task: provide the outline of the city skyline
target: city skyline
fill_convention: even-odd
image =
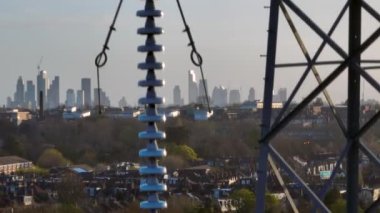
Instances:
[[[97,88],[91,88],[91,78],[80,78],[80,88],[77,89],[73,88],[60,88],[60,76],[55,76],[51,83],[49,81],[49,73],[45,70],[41,70],[37,76],[36,85],[33,80],[28,80],[24,83],[23,77],[19,76],[16,81],[15,91],[13,97],[11,95],[7,96],[7,107],[23,107],[31,109],[35,109],[38,108],[39,98],[37,94],[39,94],[38,90],[46,91],[44,97],[44,102],[46,109],[52,109],[61,105],[83,107],[93,106],[97,104]],[[180,84],[173,87],[172,99],[170,102],[166,102],[165,105],[179,105],[177,106],[193,103],[198,103],[204,96],[202,80],[197,81],[196,76],[193,70],[189,70],[189,81],[197,92],[192,95],[195,102],[189,102],[189,98],[185,101],[185,96],[182,92]],[[241,89],[230,89],[220,85],[218,86],[214,86],[211,94],[209,88],[208,90],[208,95],[211,101],[211,105],[220,106],[225,106],[230,104],[227,100],[227,91],[232,90],[238,90],[240,95]],[[213,101],[215,98],[215,88],[222,88],[226,91],[224,104],[214,104]],[[112,106],[116,106],[120,105],[120,100],[116,103],[111,102],[109,98],[101,88],[101,99],[106,99],[102,101],[102,105]],[[122,98],[125,106],[128,101],[123,95]],[[247,98],[243,97],[241,102],[249,100],[249,94]],[[217,98],[221,98],[221,94],[216,94]],[[127,104],[130,106],[137,106],[137,104]],[[205,78],[206,87],[208,87],[207,80]],[[62,90],[64,95],[65,96],[60,96]],[[217,99],[216,103],[221,103]],[[37,82],[40,82],[39,87]],[[253,86],[249,89],[252,90]]]
[[[101,49],[118,2],[94,0],[55,2],[57,1],[40,0],[32,1],[21,0],[19,1],[5,1],[1,8],[0,22],[3,32],[0,36],[0,48],[4,51],[0,53],[3,60],[3,74],[7,71],[6,78],[1,78],[0,104],[5,104],[8,96],[13,96],[15,79],[21,75],[26,80],[35,79],[37,65],[40,58],[45,56],[40,66],[54,76],[60,76],[61,88],[80,88],[80,83],[76,79],[88,76],[95,83],[96,75],[94,59]],[[232,1],[222,0],[218,2],[195,0],[182,3],[183,7],[199,51],[203,56],[205,76],[211,89],[213,85],[223,85],[227,88],[241,89],[241,97],[247,97],[250,87],[255,86],[256,99],[261,99],[263,92],[263,80],[265,68],[265,58],[258,57],[266,52],[268,10],[262,8],[269,2],[241,0]],[[144,57],[135,50],[142,41],[135,31],[141,26],[140,20],[135,16],[137,10],[141,8],[143,2],[131,1],[123,5],[116,25],[117,31],[113,34],[109,44],[108,64],[100,70],[100,87],[107,91],[113,105],[117,105],[120,98],[124,96],[130,105],[135,105],[140,97],[144,96],[144,91],[137,87],[137,81],[143,77],[143,73],[138,70],[136,65]],[[199,70],[193,66],[189,58],[190,51],[186,34],[182,33],[183,27],[178,10],[173,2],[157,2],[165,14],[159,25],[165,29],[165,34],[156,39],[166,47],[165,53],[157,56],[167,67],[157,75],[166,80],[166,86],[158,90],[159,95],[165,97],[171,103],[172,90],[175,85],[181,85],[183,97],[187,103],[187,70],[192,69],[199,75]],[[318,18],[325,31],[329,28],[337,13],[334,8],[339,8],[344,2],[309,2],[304,9],[314,19]],[[285,62],[293,62],[304,61],[291,33],[285,31],[279,41],[279,45],[289,47],[280,49],[293,49],[295,51],[277,52]],[[286,87],[289,93],[298,79],[292,78],[292,73],[300,73],[300,69],[285,69],[275,75],[280,87]],[[329,89],[335,103],[345,102],[347,94],[341,89],[344,84],[346,76],[341,76]],[[317,82],[312,78],[308,78],[307,83],[295,100],[301,100]],[[367,84],[364,84],[364,94],[366,98],[378,98],[379,94]],[[376,58],[379,44],[377,41],[374,46],[364,54],[363,58]],[[316,46],[320,44],[320,39],[313,35],[305,38],[306,46]],[[345,34],[338,31],[332,36],[339,43],[348,43]],[[336,55],[330,51],[321,55],[321,59],[335,59]],[[210,8],[216,8],[228,15],[210,15]],[[321,78],[325,77],[332,69],[321,67]],[[380,2],[369,0],[368,2],[375,7],[380,7]],[[312,11],[323,8],[324,13],[323,17]],[[377,23],[364,15],[363,20],[371,24]],[[370,72],[374,78],[380,77],[378,73]],[[296,21],[295,25],[303,27],[300,22]],[[364,34],[370,34],[367,30],[363,28]],[[65,94],[65,90],[61,89],[59,94]],[[301,30],[300,34],[310,33]],[[327,7],[328,3],[334,6]]]
[[[80,80],[81,84],[79,89],[67,88],[60,88],[60,76],[55,76],[50,84],[49,75],[45,69],[38,72],[35,85],[33,80],[28,80],[24,83],[23,77],[19,76],[16,81],[15,91],[12,97],[10,94],[6,99],[6,104],[3,105],[10,108],[25,108],[33,110],[39,108],[39,103],[41,97],[44,105],[44,109],[54,109],[60,106],[64,105],[68,107],[90,108],[98,104],[98,88],[91,88],[91,78],[81,78]],[[101,105],[106,106],[111,106],[110,100],[105,91],[101,87],[100,91]],[[61,90],[65,90],[63,98],[61,98]],[[91,90],[95,91],[93,96]]]

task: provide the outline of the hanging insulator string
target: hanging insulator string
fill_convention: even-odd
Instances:
[[[108,58],[107,55],[106,50],[109,50],[108,44],[111,37],[112,32],[115,31],[116,31],[115,24],[121,7],[123,0],[120,0],[115,14],[111,25],[110,26],[102,51],[97,55],[95,60],[95,64],[97,68],[97,82],[98,90],[97,88],[98,96],[98,111],[99,115],[101,114],[101,110],[100,91],[100,82],[99,69],[104,66],[107,62]]]
[[[185,28],[185,29],[182,31],[187,33],[189,40],[190,41],[188,45],[189,46],[193,49],[192,50],[190,54],[190,58],[192,62],[195,66],[199,67],[201,74],[202,79],[202,83],[204,90],[205,93],[208,110],[209,113],[211,113],[211,109],[209,100],[208,93],[205,81],[203,69],[203,60],[200,54],[197,50],[191,33],[190,28],[187,23],[185,17],[179,0],[176,0]]]

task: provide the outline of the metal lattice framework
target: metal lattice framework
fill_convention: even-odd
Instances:
[[[366,12],[380,23],[380,14],[363,0],[347,0],[328,32],[324,32],[300,7],[291,0],[271,0],[266,64],[263,113],[258,175],[256,212],[264,212],[265,207],[264,203],[267,179],[268,161],[284,189],[294,211],[298,212],[282,180],[275,163],[291,177],[293,181],[301,185],[308,196],[321,212],[331,212],[322,201],[327,192],[331,187],[339,167],[346,157],[347,163],[347,212],[358,212],[359,176],[359,150],[369,157],[374,163],[380,166],[380,161],[377,157],[363,142],[361,137],[375,124],[380,116],[380,112],[378,112],[364,124],[360,125],[360,78],[365,79],[379,94],[380,84],[365,70],[369,67],[362,67],[363,63],[379,63],[379,60],[362,60],[361,54],[376,41],[380,35],[380,28],[375,29],[369,37],[362,40],[362,19],[362,11]],[[270,143],[273,138],[313,100],[321,93],[325,96],[333,115],[347,142],[341,153],[329,179],[320,191],[314,192],[301,178]],[[281,111],[271,124],[272,104],[275,72],[279,67],[305,66],[306,68]],[[299,63],[277,64],[276,59],[279,17],[281,11],[306,59],[306,63]],[[347,122],[346,125],[336,112],[335,107],[326,88],[345,71],[348,75],[347,83],[348,87],[347,114]],[[288,10],[301,19],[314,33],[321,38],[322,42],[314,55],[310,55],[289,14]],[[318,84],[298,105],[291,109],[289,107],[295,96],[311,70]],[[345,13],[348,13],[348,52],[330,37],[341,21]],[[334,50],[343,60],[334,61],[318,61],[319,57],[326,46]],[[325,79],[320,78],[316,65],[337,65]],[[376,201],[370,208],[375,207]],[[375,66],[371,68],[379,68]]]
[[[144,149],[140,150],[139,157],[147,159],[147,165],[139,168],[139,173],[145,178],[141,179],[140,187],[140,191],[148,193],[148,199],[140,203],[140,208],[147,209],[151,212],[158,212],[158,210],[167,207],[167,202],[159,199],[159,194],[167,190],[166,184],[162,182],[163,177],[166,173],[166,168],[158,165],[158,160],[166,156],[166,150],[158,147],[157,141],[165,138],[166,136],[164,132],[158,130],[156,123],[165,121],[165,116],[161,114],[158,114],[156,106],[164,103],[164,98],[156,96],[155,87],[161,87],[164,85],[164,81],[156,78],[155,70],[160,70],[164,68],[164,63],[156,61],[154,53],[163,51],[164,47],[156,43],[154,36],[163,33],[163,28],[155,26],[155,17],[160,17],[164,14],[159,10],[155,10],[154,0],[146,0],[145,6],[144,10],[137,11],[137,16],[146,18],[145,26],[138,29],[138,34],[147,36],[145,44],[138,47],[138,51],[147,54],[144,62],[138,64],[138,68],[147,72],[146,79],[139,81],[139,86],[147,88],[147,92],[145,97],[139,99],[139,104],[145,105],[145,113],[139,116],[139,120],[148,124],[146,131],[139,132],[139,138],[147,140],[149,145]]]

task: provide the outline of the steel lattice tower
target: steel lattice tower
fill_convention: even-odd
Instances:
[[[359,150],[366,155],[376,164],[380,167],[380,161],[377,157],[362,141],[362,137],[377,121],[380,115],[380,111],[362,125],[360,121],[360,78],[364,78],[379,94],[380,84],[366,71],[369,67],[362,67],[363,63],[379,63],[379,60],[362,60],[362,53],[376,41],[380,35],[380,28],[375,29],[369,37],[362,39],[362,12],[366,12],[378,22],[380,22],[380,14],[363,0],[348,0],[340,11],[329,31],[325,32],[295,3],[291,0],[271,0],[266,61],[264,97],[264,105],[262,119],[262,129],[260,143],[260,149],[257,191],[256,212],[264,212],[264,205],[268,167],[268,162],[272,167],[279,181],[283,182],[276,167],[276,164],[289,175],[294,181],[302,186],[305,192],[321,212],[330,212],[322,201],[332,184],[338,169],[345,158],[347,162],[347,212],[358,212],[359,174]],[[270,143],[273,138],[314,99],[321,93],[325,96],[333,115],[347,142],[341,153],[329,179],[320,191],[314,192],[308,186]],[[275,72],[279,67],[305,66],[306,68],[281,111],[272,124],[272,104]],[[305,58],[307,63],[299,63],[277,64],[276,59],[277,46],[280,11],[290,27]],[[337,113],[326,88],[343,73],[348,75],[347,83],[348,87],[347,114],[347,120],[345,124]],[[309,53],[289,14],[288,9],[299,18],[318,36],[323,40],[313,56]],[[290,104],[311,70],[319,84],[297,105],[293,108],[289,108]],[[344,48],[330,37],[346,13],[348,13],[348,48]],[[318,58],[326,46],[331,47],[342,59],[337,61],[319,61]],[[325,64],[337,65],[324,80],[320,78],[316,66]],[[290,201],[292,201],[289,193],[285,191]],[[296,212],[295,204],[291,202],[293,208]],[[380,68],[375,66],[371,68]]]
[[[159,199],[159,194],[167,190],[167,186],[162,181],[163,177],[166,173],[166,168],[158,165],[158,160],[161,158],[166,156],[166,150],[158,147],[157,141],[165,138],[166,137],[164,132],[158,130],[156,123],[165,121],[165,115],[158,114],[156,106],[164,103],[164,98],[160,97],[157,97],[155,87],[160,87],[164,85],[164,81],[156,78],[155,70],[160,70],[164,68],[164,64],[161,62],[157,62],[154,53],[163,51],[164,47],[156,43],[154,36],[163,33],[163,28],[155,26],[155,17],[160,17],[163,15],[161,11],[155,9],[154,0],[146,0],[145,9],[137,12],[137,16],[146,18],[145,26],[138,29],[138,34],[147,36],[146,41],[144,45],[138,47],[138,51],[147,54],[145,62],[138,64],[138,68],[147,72],[146,79],[138,82],[139,86],[147,88],[147,92],[145,97],[139,99],[139,104],[145,105],[145,113],[139,117],[139,120],[148,124],[147,130],[139,133],[139,138],[142,139],[148,140],[147,148],[140,150],[139,156],[148,160],[147,165],[140,167],[139,172],[144,177],[141,181],[140,186],[140,191],[148,193],[148,200],[140,203],[140,208],[147,209],[151,212],[158,212],[158,210],[167,207],[167,202]]]

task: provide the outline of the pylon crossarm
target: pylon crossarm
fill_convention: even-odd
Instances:
[[[362,8],[366,10],[373,18],[378,19],[376,20],[380,22],[380,14],[375,10],[367,3],[363,0],[361,2],[361,4]]]
[[[360,73],[363,78],[373,87],[379,92],[380,92],[380,86],[378,82],[364,70],[362,70],[364,69],[360,70]]]
[[[334,65],[339,64],[343,62],[342,60],[333,60],[319,61],[311,60],[311,62],[302,62],[284,63],[280,63],[275,65],[276,68],[285,68],[292,67],[313,66],[318,65],[316,66],[330,65]],[[379,64],[380,62],[380,60],[361,60],[361,63],[375,64]],[[369,66],[365,68],[363,67],[361,68],[365,69],[368,69],[379,68],[379,66]]]
[[[283,4],[280,4],[280,7],[289,25],[292,30],[294,36],[307,61],[311,65],[311,69],[319,85],[322,81],[319,75],[317,68],[312,64],[312,60],[308,51],[293,22],[287,10]],[[322,200],[333,183],[339,168],[348,151],[348,150],[352,143],[347,143],[340,156],[336,164],[328,181],[324,185],[322,189],[318,195]],[[337,113],[334,105],[328,91],[324,88],[323,93],[337,122],[343,134],[347,137],[347,132],[342,120]],[[346,7],[343,8],[343,13],[348,8],[348,3],[346,3]],[[342,63],[337,61],[333,61],[333,63]]]
[[[328,45],[338,53],[342,58],[346,58],[347,54],[338,44],[334,41],[311,19],[297,6],[291,1],[289,0],[283,0],[283,1],[296,15],[300,17],[302,21],[306,23],[314,32],[324,40],[326,41]]]
[[[362,69],[367,70],[380,69],[380,66],[363,66]]]
[[[323,212],[330,212],[330,211],[317,195],[312,191],[309,187],[296,173],[290,166],[277,151],[276,149],[269,144],[269,150],[270,154],[276,161],[281,167],[281,168],[285,170],[288,175],[292,177],[292,179],[302,186],[306,191],[309,197],[318,208]]]
[[[317,66],[326,65],[336,65],[342,63],[343,61],[336,60],[332,60],[330,61],[325,61],[311,62],[313,61],[308,62],[284,63],[280,63],[275,65],[276,68],[282,68],[295,67],[312,66],[319,65]]]
[[[280,7],[289,25],[292,30],[294,36],[306,60],[311,64],[312,62],[309,52],[306,47],[306,46],[303,41],[299,34],[297,29],[290,16],[285,6],[284,6],[281,2]],[[344,124],[342,120],[337,113],[333,102],[326,88],[322,92],[325,97],[332,112],[343,134],[347,137],[347,132],[345,128]],[[311,67],[312,72],[317,80],[318,84],[321,84],[322,80],[317,69],[313,64]]]
[[[341,57],[346,58],[347,58],[348,54],[334,41],[329,36],[324,33],[322,29],[321,29],[298,7],[290,0],[283,0],[284,3],[297,15],[316,33],[324,40],[329,44],[331,48],[335,50]],[[370,76],[365,72],[363,68],[361,68],[356,62],[354,65],[355,70],[358,70],[367,81],[373,86],[380,91],[380,89],[377,84],[376,81],[372,80]],[[379,30],[378,28],[367,40],[368,42],[372,39],[377,39],[379,35],[375,36]],[[378,17],[380,21],[380,15],[376,12],[374,11],[370,14],[372,15],[377,19]],[[373,9],[367,4],[363,5],[367,5],[366,9]],[[363,43],[362,47],[365,44]]]
[[[373,34],[368,37],[368,39],[363,42],[361,46],[340,65],[320,84],[305,98],[303,100],[298,106],[285,117],[276,125],[260,140],[262,141],[268,141],[272,138],[281,130],[306,106],[321,92],[334,80],[341,74],[351,61],[355,57],[365,51],[380,35],[380,28],[378,28]]]
[[[294,98],[311,69],[312,65],[308,65],[297,84],[296,85],[288,99],[283,108],[280,112],[274,123],[277,124],[282,118],[284,114],[290,105],[290,104]],[[339,24],[347,9],[349,5],[349,2],[347,2],[339,13],[328,33],[329,38],[333,33]],[[327,43],[327,41],[323,40],[321,44],[317,50],[312,60],[311,59],[311,63],[316,63],[319,57]]]
[[[345,63],[343,63],[335,70],[319,85],[305,98],[301,101],[301,103],[297,106],[282,119],[278,124],[273,126],[273,128],[259,141],[264,141],[272,139],[276,134],[280,131],[302,110],[324,89],[342,73],[347,66],[349,62],[345,61]]]

